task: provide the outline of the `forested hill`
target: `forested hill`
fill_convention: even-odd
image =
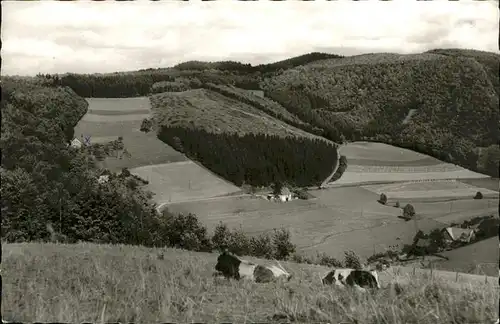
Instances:
[[[37,240],[47,240],[54,237],[67,242],[86,241],[109,243],[116,243],[154,245],[164,245],[165,235],[158,232],[164,229],[148,193],[141,190],[126,173],[110,175],[108,184],[99,184],[97,179],[104,171],[97,167],[91,149],[85,147],[79,151],[67,146],[72,137],[73,128],[79,120],[87,111],[88,103],[69,88],[55,87],[49,88],[43,85],[39,79],[2,77],[2,92],[1,111],[2,115],[1,144],[2,153],[1,182],[2,240],[9,242],[17,242]]]
[[[144,95],[161,91],[182,91],[216,85],[228,85],[244,89],[263,90],[266,97],[273,100],[297,117],[317,134],[337,142],[344,140],[361,140],[378,141],[415,150],[464,167],[498,177],[499,105],[500,84],[498,77],[500,55],[481,51],[454,49],[436,49],[420,54],[404,55],[387,53],[369,54],[348,57],[319,53],[312,53],[275,63],[256,66],[237,62],[184,62],[172,68],[150,69],[133,72],[98,75],[83,75],[69,74],[58,76],[41,76],[46,84],[70,86],[75,92],[84,97],[126,97]]]
[[[492,66],[500,63],[500,55],[469,51],[462,55],[458,49],[447,55],[428,53],[404,55],[386,53],[362,55],[332,60],[323,60],[285,71],[281,74],[265,79],[261,85],[267,96],[281,104],[307,122],[325,129],[328,137],[382,142],[412,149],[467,168],[498,176],[499,103],[498,76],[493,77]],[[439,53],[449,53],[443,49]]]

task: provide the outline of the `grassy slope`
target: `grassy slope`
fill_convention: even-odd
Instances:
[[[293,136],[313,138],[321,138],[289,125],[270,116],[256,108],[220,94],[206,89],[197,89],[176,93],[164,93],[153,95],[151,101],[156,120],[159,125],[164,125],[179,126],[201,128],[214,133],[228,132],[241,134],[256,133],[263,133],[281,136]]]
[[[108,157],[102,162],[102,166],[116,172],[126,167],[133,173],[151,182],[145,187],[155,193],[154,200],[159,204],[171,201],[181,201],[211,197],[239,191],[234,185],[216,176],[198,164],[189,160],[183,155],[158,139],[155,132],[144,133],[140,131],[141,119],[133,121],[121,121],[122,114],[133,117],[136,115],[130,113],[139,110],[143,113],[151,111],[148,97],[138,97],[134,98],[93,98],[87,99],[91,108],[86,116],[80,121],[75,129],[75,136],[80,139],[80,134],[91,135],[91,143],[115,140],[118,136],[122,136],[125,147],[132,156]],[[94,116],[94,119],[99,120],[106,116],[110,120],[106,122],[89,120],[88,116]],[[103,117],[100,113],[105,112]]]
[[[471,281],[472,285],[437,279],[432,283],[419,270],[415,276],[381,273],[380,279],[384,288],[393,280],[403,285],[403,294],[395,295],[393,289],[383,289],[373,294],[360,294],[321,285],[320,278],[328,269],[324,267],[281,262],[295,276],[289,283],[259,284],[221,280],[211,277],[217,255],[169,249],[149,249],[140,247],[99,245],[90,244],[62,245],[29,243],[31,244],[3,244],[3,278],[2,311],[5,319],[26,322],[101,322],[185,322],[198,321],[210,323],[231,322],[282,322],[293,321],[302,323],[321,322],[339,323],[343,321],[365,323],[488,323],[497,317],[498,295],[494,285],[483,285],[478,281]],[[165,255],[163,260],[157,259],[160,251]]]
[[[443,260],[437,261],[433,264],[436,269],[440,269],[471,273],[484,274],[491,276],[498,276],[499,244],[497,236],[488,239],[450,251],[443,252],[442,255],[449,257],[449,260]]]
[[[488,66],[481,55],[456,56],[427,53],[407,55],[386,54],[368,54],[336,59],[318,61],[286,71],[279,75],[265,79],[262,84],[266,94],[286,107],[305,112],[313,111],[328,123],[337,125],[347,133],[365,129],[374,121],[384,121],[394,125],[401,124],[411,108],[418,108],[402,131],[388,130],[389,141],[399,140],[409,143],[416,141],[445,147],[452,139],[461,141],[459,145],[472,146],[463,150],[470,151],[487,142],[493,142],[498,130],[498,94],[490,69],[500,61],[500,56],[496,54],[487,55]],[[311,107],[310,95],[323,98]]]
[[[83,117],[75,128],[75,137],[80,138],[81,134],[91,136],[91,142],[100,142],[101,140],[113,140],[122,135],[125,147],[131,154],[131,158],[123,157],[122,159],[115,157],[109,157],[103,162],[103,166],[113,171],[119,171],[125,167],[130,169],[141,166],[158,164],[170,162],[178,162],[187,160],[185,156],[159,140],[153,132],[147,134],[140,131],[141,119],[127,113],[139,109],[145,112],[150,110],[150,104],[147,97],[137,97],[139,98],[116,99],[93,98],[87,99],[89,103],[89,109],[88,114]],[[118,113],[122,112],[136,120],[120,121],[120,115],[110,115],[109,112]],[[108,114],[101,116],[94,111],[106,111]],[[106,117],[110,120],[103,121]]]

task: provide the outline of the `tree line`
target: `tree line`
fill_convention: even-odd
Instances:
[[[228,133],[218,134],[208,132],[202,129],[193,129],[182,127],[162,126],[158,133],[158,138],[191,158],[200,162],[206,167],[223,178],[228,180],[239,186],[246,184],[254,186],[267,186],[277,182],[285,182],[302,187],[319,185],[333,170],[337,162],[337,150],[335,145],[322,140],[299,137],[282,137],[264,134],[246,134],[242,136]]]

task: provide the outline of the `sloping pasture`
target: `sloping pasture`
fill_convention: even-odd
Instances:
[[[480,280],[455,282],[453,273],[449,276],[436,272],[433,280],[429,279],[428,270],[417,271],[415,275],[390,269],[378,275],[383,289],[372,293],[358,294],[354,291],[322,285],[320,279],[329,269],[325,267],[285,262],[280,263],[295,276],[290,282],[262,284],[234,280],[228,281],[212,277],[218,254],[199,253],[170,249],[157,249],[119,245],[76,244],[70,245],[23,243],[24,244],[2,244],[2,289],[2,319],[19,322],[117,322],[157,323],[166,322],[202,322],[211,323],[234,322],[286,322],[291,321],[305,323],[328,322],[333,323],[350,322],[353,318],[362,323],[384,322],[389,323],[491,323],[498,315],[498,295],[496,286],[483,284]],[[403,287],[402,294],[397,294],[389,287],[395,281]],[[270,261],[248,259],[264,263]],[[164,258],[157,258],[161,252]]]
[[[166,202],[174,202],[195,200],[225,195],[232,193],[241,191],[238,187],[216,176],[192,161],[179,162],[137,167],[130,170],[132,174],[135,174],[148,181],[147,189],[155,193],[154,200],[159,204]]]

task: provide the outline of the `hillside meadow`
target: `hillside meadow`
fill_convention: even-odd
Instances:
[[[499,241],[497,236],[452,250],[443,252],[442,255],[448,257],[450,260],[435,260],[432,264],[433,268],[445,270],[462,272],[492,276],[498,276],[499,266]]]
[[[377,142],[356,141],[339,146],[339,154],[347,157],[347,167],[341,178],[328,184],[330,186],[359,185],[374,183],[407,182],[441,180],[446,180],[453,179],[469,181],[476,181],[479,185],[481,179],[490,179],[488,175],[483,174],[466,169],[458,165],[450,163],[446,163],[428,155],[395,146]],[[473,185],[468,186],[465,183],[463,192],[457,195],[462,196],[469,194],[465,188],[474,187]],[[428,185],[435,190],[439,190],[441,181],[433,185]],[[436,197],[449,194],[449,192],[443,192],[439,194],[435,192]],[[483,189],[490,194],[495,195],[491,190]],[[483,180],[483,184],[489,180]],[[455,192],[452,197],[457,196]],[[491,188],[491,183],[487,186]]]
[[[160,164],[170,162],[176,162],[187,161],[186,157],[172,148],[157,139],[154,133],[145,133],[140,131],[141,122],[145,118],[150,117],[151,109],[148,97],[139,97],[137,98],[88,98],[86,99],[89,104],[89,110],[78,123],[75,127],[75,137],[81,140],[81,136],[90,136],[90,143],[102,143],[122,137],[125,148],[130,154],[128,157],[124,156],[109,156],[101,163],[103,167],[115,172],[119,172],[123,168],[131,169],[137,167]]]
[[[401,272],[388,270],[380,274],[383,290],[366,294],[322,285],[320,279],[329,269],[324,267],[281,262],[295,277],[289,282],[262,284],[221,279],[212,276],[217,254],[188,252],[180,250],[147,248],[135,246],[82,244],[70,245],[29,243],[3,244],[2,249],[3,259],[2,266],[3,280],[2,311],[4,320],[23,322],[134,322],[138,323],[169,322],[185,323],[192,322],[218,323],[225,322],[289,322],[300,323],[323,322],[394,323],[492,323],[498,316],[498,292],[496,286],[483,284],[480,280],[455,282],[435,274],[431,280],[428,272],[418,271],[414,276],[411,271]],[[400,295],[391,287],[391,283],[399,283],[403,289]]]
[[[151,105],[148,97],[138,97],[134,98],[87,98],[89,109],[87,113],[79,122],[75,128],[75,137],[90,136],[90,143],[104,143],[122,137],[125,148],[130,155],[107,156],[100,166],[114,172],[119,172],[123,168],[127,168],[132,174],[136,175],[149,182],[144,188],[154,193],[153,200],[159,205],[170,202],[201,199],[232,193],[240,191],[236,186],[218,177],[198,164],[187,159],[187,157],[158,139],[154,131],[146,133],[140,130],[142,119],[151,117]]]
[[[294,136],[326,140],[281,121],[250,105],[207,89],[196,89],[182,92],[167,92],[151,96],[151,101],[156,121],[160,126],[168,126],[191,127],[204,130],[211,133],[235,133],[242,135],[251,133],[284,136]]]

